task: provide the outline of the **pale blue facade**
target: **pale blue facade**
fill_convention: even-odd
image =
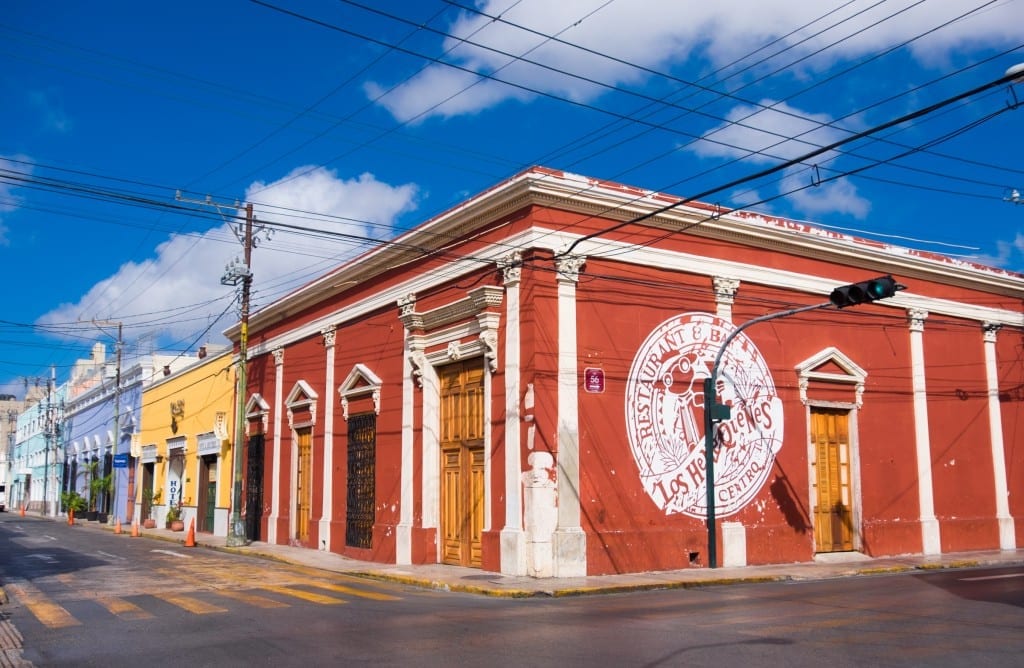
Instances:
[[[60,489],[63,481],[62,448],[64,434],[62,420],[65,409],[68,389],[66,385],[57,386],[51,381],[41,399],[26,408],[17,418],[17,425],[11,465],[12,478],[8,494],[10,506],[55,515],[59,508]]]

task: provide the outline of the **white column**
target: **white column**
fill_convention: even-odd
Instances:
[[[917,467],[918,471],[918,486],[923,554],[932,555],[941,554],[940,530],[939,523],[934,512],[934,499],[929,424],[923,339],[924,322],[929,313],[922,309],[909,309],[908,314],[909,318],[911,365]]]
[[[405,355],[403,357],[402,375],[403,381],[402,386],[401,451],[399,504],[399,523],[396,530],[396,564],[407,565],[412,564],[412,537],[414,496],[413,491],[414,399],[414,385],[410,355],[409,330],[405,327],[403,334]]]
[[[505,472],[504,481],[505,513],[505,525],[501,532],[501,573],[511,575],[522,575],[526,573],[525,540],[523,525],[521,465],[521,408],[520,301],[520,285],[522,265],[521,256],[517,251],[501,263],[506,291],[506,312],[505,389],[506,409],[505,432]]]
[[[273,351],[275,370],[275,392],[273,410],[274,419],[271,494],[271,512],[268,518],[268,526],[267,539],[270,544],[278,543],[277,526],[281,505],[280,482],[281,460],[283,397],[283,373],[284,351],[281,347]],[[235,428],[242,428],[241,424]]]
[[[997,519],[999,530],[1000,550],[1016,550],[1015,529],[1015,522],[1009,510],[1009,494],[1006,471],[1005,449],[999,400],[998,375],[996,352],[996,337],[1001,325],[987,321],[984,325],[984,350],[987,386],[988,409],[990,432],[990,443],[992,454]]]
[[[574,577],[586,575],[586,536],[580,525],[581,507],[579,492],[580,471],[578,409],[578,368],[576,313],[576,287],[580,270],[586,259],[577,255],[556,259],[558,294],[558,341],[557,452],[556,463],[557,477],[558,521],[552,544],[554,555],[553,573],[555,577]]]
[[[716,301],[717,315],[724,320],[732,323],[732,308],[740,283],[738,279],[716,276],[712,278]]]
[[[322,330],[326,355],[326,389],[324,421],[323,474],[322,490],[323,510],[318,533],[320,542],[319,549],[329,551],[331,544],[331,521],[333,513],[333,460],[334,442],[333,423],[334,423],[336,327],[332,325]]]

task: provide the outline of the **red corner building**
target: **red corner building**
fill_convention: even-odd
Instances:
[[[252,315],[249,326],[245,508],[254,538],[309,547],[382,563],[449,563],[514,575],[556,577],[706,567],[715,544],[718,566],[808,561],[826,553],[857,552],[872,556],[1011,549],[1024,543],[1024,280],[1018,274],[749,213],[723,213],[658,193],[534,167],[352,261]],[[888,274],[905,287],[892,297],[841,309],[828,305],[734,330],[753,319],[828,302],[833,288]],[[718,400],[731,408],[714,430],[713,486],[706,477],[705,385],[723,342],[732,334],[715,375]],[[717,520],[713,539],[707,529],[709,487]]]

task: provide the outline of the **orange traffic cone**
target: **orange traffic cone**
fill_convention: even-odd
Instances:
[[[74,525],[74,512],[73,508],[69,508],[67,513],[68,521],[67,519],[69,527]]]
[[[187,535],[184,545],[186,547],[196,547],[195,536],[195,522],[194,517],[190,523],[189,529]]]
[[[24,505],[23,505],[20,510],[20,516],[24,517],[25,515],[26,517],[26,509]]]
[[[138,524],[137,522],[133,522],[132,527],[131,537],[138,537],[140,536]]]
[[[116,519],[116,520],[114,532],[116,534],[122,534],[122,527],[121,522],[119,518]]]

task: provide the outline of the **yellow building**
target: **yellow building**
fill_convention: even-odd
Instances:
[[[207,356],[204,347],[195,361],[177,372],[165,367],[165,376],[143,390],[139,434],[133,440],[133,454],[138,467],[137,476],[136,519],[141,525],[148,518],[163,528],[168,520],[169,509],[177,508],[186,528],[194,519],[196,531],[226,536],[230,511],[232,475],[232,438],[236,376],[230,350]]]

